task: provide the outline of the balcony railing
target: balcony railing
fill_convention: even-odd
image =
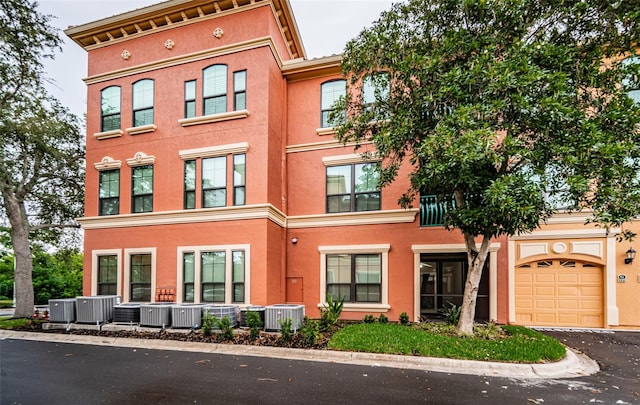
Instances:
[[[420,226],[424,227],[433,226],[441,226],[448,208],[453,207],[453,201],[446,203],[437,201],[436,195],[422,195],[420,198]]]

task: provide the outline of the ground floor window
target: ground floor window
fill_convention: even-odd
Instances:
[[[132,254],[130,257],[130,301],[135,302],[151,302],[151,272],[152,274],[151,254]]]
[[[181,291],[179,294],[183,302],[208,303],[245,303],[248,292],[249,271],[248,266],[249,246],[245,245],[235,246],[185,247],[179,248],[182,264],[178,274]]]
[[[102,256],[98,256],[98,295],[117,295],[117,255],[104,255]]]
[[[345,302],[366,302],[381,303],[381,281],[382,265],[381,254],[377,253],[375,254],[330,254],[326,255],[326,277],[327,283],[326,292],[335,300],[339,300],[344,299]]]

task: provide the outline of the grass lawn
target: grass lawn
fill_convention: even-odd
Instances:
[[[349,351],[409,355],[475,360],[520,363],[541,363],[560,360],[565,356],[565,347],[555,339],[536,331],[519,326],[500,326],[490,325],[476,328],[476,335],[472,337],[456,336],[453,326],[430,323],[415,325],[404,325],[393,323],[383,324],[377,323],[348,325],[336,332],[330,339],[329,349]]]
[[[30,321],[28,319],[22,318],[18,318],[0,317],[0,329],[15,329],[28,325]]]
[[[12,307],[13,303],[13,300],[12,300],[6,299],[8,300],[0,300],[0,308],[8,308]]]

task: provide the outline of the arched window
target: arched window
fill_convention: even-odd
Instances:
[[[327,82],[321,84],[321,127],[324,128],[333,126],[333,123],[329,121],[329,116],[332,111],[334,103],[342,96],[346,94],[346,80],[334,80]]]
[[[143,79],[133,84],[133,126],[135,127],[147,125],[154,123],[154,81],[150,79]]]
[[[227,111],[227,65],[213,65],[203,70],[203,109],[204,115],[207,115],[223,113]]]
[[[101,91],[101,132],[116,130],[120,129],[121,123],[121,109],[120,105],[121,101],[121,90],[119,86],[112,86],[106,88]]]

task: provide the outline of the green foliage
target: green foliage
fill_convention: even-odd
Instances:
[[[461,312],[461,307],[454,304],[448,301],[448,307],[446,304],[441,311],[444,318],[447,323],[451,325],[457,325],[459,321]]]
[[[393,354],[413,355],[474,360],[497,361],[520,363],[543,363],[563,359],[566,349],[555,339],[524,327],[502,326],[505,332],[490,339],[456,335],[455,328],[449,325],[432,324],[409,327],[395,323],[379,324],[381,323],[369,324],[360,323],[346,326],[335,333],[329,343],[329,348],[338,350]]]
[[[305,321],[303,326],[301,327],[299,332],[303,335],[307,344],[312,346],[316,344],[317,341],[320,336],[321,322],[314,320],[309,319],[305,317]]]
[[[378,320],[379,323],[388,323],[388,316],[387,318],[384,314],[380,314]]]
[[[320,331],[328,331],[336,324],[340,317],[343,309],[344,303],[344,296],[339,300],[334,300],[331,295],[327,294],[327,306],[320,308]]]
[[[54,254],[50,254],[38,248],[32,250],[34,255],[33,266],[33,281],[35,300],[37,305],[47,304],[49,299],[69,298],[73,298],[82,294],[83,255],[79,252],[75,250],[61,250]]]
[[[259,313],[255,311],[247,310],[246,313],[246,323],[249,328],[250,339],[253,340],[257,339],[263,326],[263,322],[262,321]]]
[[[290,318],[286,318],[284,319],[279,319],[278,322],[280,326],[280,339],[284,341],[285,342],[290,342],[292,338],[293,334],[292,325],[292,319]]]
[[[376,319],[373,315],[369,314],[365,315],[363,320],[365,324],[366,323],[373,323],[377,320]]]
[[[202,326],[201,328],[204,335],[205,336],[211,336],[213,328],[218,322],[216,316],[213,315],[209,312],[207,311],[203,314],[202,319]]]
[[[217,326],[220,331],[221,335],[224,340],[232,340],[233,338],[233,329],[231,325],[231,321],[228,315],[225,315],[224,317],[216,322]]]
[[[406,312],[402,312],[399,317],[399,320],[401,324],[405,325],[409,324],[409,317],[407,313]]]
[[[0,318],[0,329],[9,329],[7,330],[18,329],[24,327],[30,324],[31,320],[26,318]]]

